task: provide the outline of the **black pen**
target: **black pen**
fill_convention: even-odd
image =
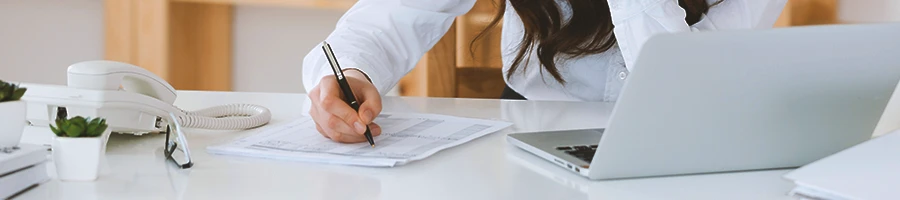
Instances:
[[[332,68],[338,83],[342,91],[345,98],[346,103],[351,107],[358,112],[359,110],[359,104],[354,95],[348,83],[343,74],[343,72],[336,59],[330,46],[327,42],[323,42],[323,49],[328,60]],[[364,134],[369,143],[371,147],[375,147],[374,140],[371,133],[367,125],[366,130]]]

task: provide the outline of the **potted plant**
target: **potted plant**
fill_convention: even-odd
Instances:
[[[8,83],[0,80],[0,120],[0,145],[0,149],[14,147],[18,145],[26,125],[26,103],[19,100],[25,93],[27,89],[15,84]]]
[[[101,118],[86,118],[79,116],[68,119],[62,118],[57,118],[55,122],[56,126],[50,125],[51,130],[56,134],[52,148],[53,160],[56,167],[57,176],[60,180],[67,181],[94,181],[98,176],[101,156],[105,153],[105,147],[106,141],[111,132],[106,123],[106,120]]]

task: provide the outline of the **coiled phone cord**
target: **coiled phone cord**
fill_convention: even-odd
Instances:
[[[217,106],[195,111],[183,111],[184,116],[180,116],[182,125],[186,127],[193,128],[221,130],[234,130],[254,128],[267,124],[271,118],[271,112],[266,108],[261,106],[249,104],[231,104],[227,105]]]

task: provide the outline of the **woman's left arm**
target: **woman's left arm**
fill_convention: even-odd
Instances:
[[[781,13],[787,0],[725,0],[711,7],[708,12],[700,21],[693,25],[688,25],[685,21],[686,12],[678,4],[678,0],[608,0],[614,26],[614,31],[618,45],[623,55],[626,66],[630,71],[640,49],[651,36],[661,33],[718,30],[771,28]],[[719,0],[706,0],[711,5]]]

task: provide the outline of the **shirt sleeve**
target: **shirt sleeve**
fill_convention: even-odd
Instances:
[[[615,34],[619,48],[625,61],[626,68],[630,71],[644,43],[655,34],[678,32],[741,29],[748,29],[771,28],[784,8],[787,0],[723,0],[711,7],[707,14],[698,22],[690,27],[684,20],[687,13],[678,5],[677,0],[609,0]],[[719,0],[706,0],[712,5]]]
[[[413,69],[421,57],[438,42],[449,29],[456,17],[466,13],[473,7],[476,0],[360,0],[342,16],[336,25],[334,31],[325,39],[331,46],[340,66],[345,69],[356,68],[367,74],[380,93],[385,94],[406,74]],[[317,85],[321,78],[325,76],[333,76],[333,72],[325,57],[320,43],[307,54],[303,61],[303,83],[307,92]]]

